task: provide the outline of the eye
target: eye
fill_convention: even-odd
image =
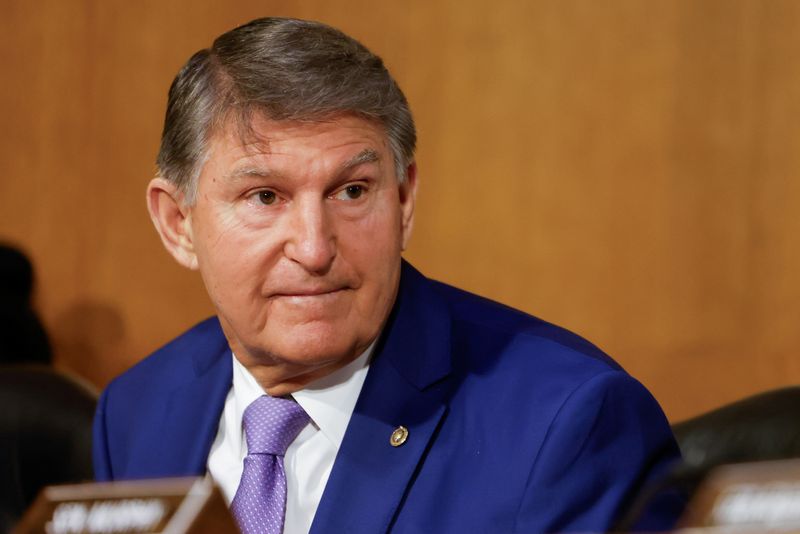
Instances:
[[[356,200],[360,198],[364,193],[366,188],[362,185],[357,184],[353,184],[347,186],[336,194],[335,198],[343,200]]]
[[[271,205],[275,203],[277,199],[277,195],[272,191],[268,190],[264,190],[257,193],[257,197],[259,202],[264,205]]]
[[[347,187],[344,191],[348,198],[355,200],[361,196],[364,190],[363,186],[359,185],[352,185]]]

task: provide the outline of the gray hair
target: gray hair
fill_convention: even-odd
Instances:
[[[246,132],[253,113],[260,113],[273,120],[322,120],[340,113],[352,113],[379,124],[385,131],[393,156],[398,180],[405,181],[407,168],[413,159],[416,140],[415,127],[406,98],[380,59],[360,43],[336,29],[318,22],[281,18],[261,18],[219,36],[210,48],[196,52],[181,69],[170,87],[164,127],[157,163],[159,174],[176,185],[184,194],[184,202],[192,204],[195,196],[197,178],[207,155],[208,143],[217,128],[231,118]]]

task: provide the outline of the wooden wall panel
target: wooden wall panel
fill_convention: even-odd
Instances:
[[[144,186],[152,175],[168,84],[187,57],[226,29],[260,15],[283,15],[319,19],[344,29],[383,56],[406,91],[419,124],[421,192],[416,231],[408,257],[430,275],[495,298],[578,331],[604,348],[650,387],[673,419],[680,419],[750,393],[800,381],[800,250],[800,181],[800,5],[791,0],[764,2],[741,0],[491,2],[481,2],[254,1],[227,3],[210,1],[10,0],[0,2],[0,61],[4,77],[0,91],[0,238],[18,243],[33,256],[39,275],[37,302],[57,347],[57,362],[100,385],[211,311],[198,277],[173,265],[150,226],[143,203]]]

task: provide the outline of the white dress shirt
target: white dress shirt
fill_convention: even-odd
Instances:
[[[284,534],[306,534],[310,528],[369,367],[368,362],[374,347],[374,342],[362,355],[348,365],[292,394],[293,399],[309,414],[310,420],[287,449],[284,460],[287,483],[287,495]],[[233,386],[227,395],[216,438],[211,448],[207,465],[209,474],[220,487],[228,505],[232,500],[238,487],[243,469],[243,461],[248,452],[242,424],[243,411],[257,398],[265,393],[252,374],[233,356]]]

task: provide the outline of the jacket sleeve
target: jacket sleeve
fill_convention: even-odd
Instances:
[[[108,481],[113,480],[107,437],[106,424],[106,413],[108,389],[103,391],[99,400],[95,414],[93,428],[93,463],[95,478],[98,481]]]
[[[552,421],[528,477],[527,485],[516,520],[516,531],[521,532],[596,532],[610,530],[645,485],[666,475],[680,456],[668,423],[658,404],[642,385],[622,371],[608,371],[595,376],[582,384],[569,395]],[[673,527],[684,504],[683,499],[676,495],[672,500],[645,512],[637,527],[643,530],[667,530]]]

